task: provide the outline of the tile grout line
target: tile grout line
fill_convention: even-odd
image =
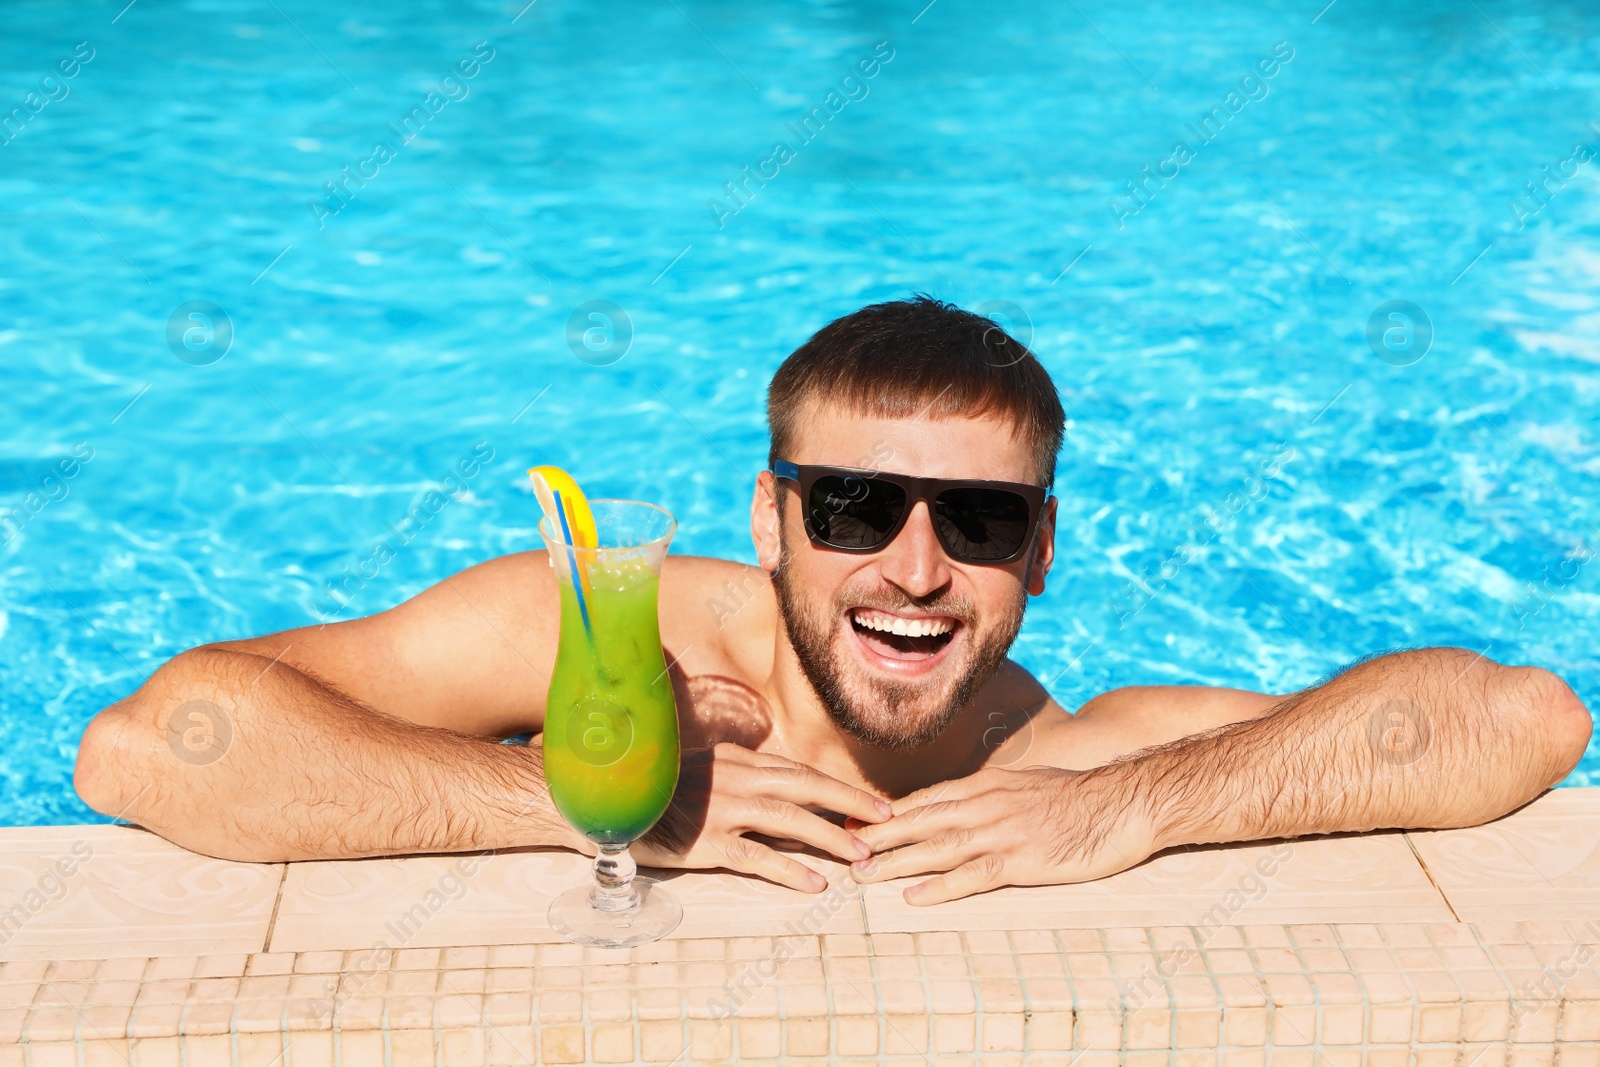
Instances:
[[[1370,1060],[1371,1030],[1374,1013],[1369,991],[1360,971],[1350,958],[1350,951],[1358,947],[1346,943],[1345,935],[1339,924],[1329,924],[1335,944],[1339,946],[1339,950],[1361,998],[1361,1034],[1359,1062],[1365,1063]],[[1378,928],[1373,923],[1373,927],[1375,934]]]
[[[1460,924],[1462,921],[1451,902],[1412,840],[1409,832],[1402,832],[1401,836],[1406,842],[1431,884],[1450,913],[1454,922]]]
[[[1313,1062],[1325,1060],[1321,1050],[1324,1046],[1324,1004],[1322,998],[1322,989],[1315,980],[1315,973],[1308,966],[1304,953],[1304,949],[1311,946],[1301,946],[1292,924],[1283,924],[1286,939],[1311,992],[1312,1002],[1312,1018],[1311,1022],[1312,1036],[1312,1046],[1316,1051]],[[1326,924],[1331,932],[1333,924]]]
[[[869,914],[867,906],[867,897],[870,887],[869,883],[857,883],[858,887],[857,897],[862,931],[868,942],[869,952],[874,954],[871,945],[873,933],[870,927]],[[847,869],[843,877],[853,877]]]
[[[1080,1005],[1076,984],[1068,964],[1066,948],[1061,936],[1062,932],[1060,928],[1053,928],[1048,931],[1056,950],[1056,955],[1059,960],[1070,1000],[1070,1009],[1069,1039],[1075,1050],[1079,1045],[1079,1032],[1078,1025],[1081,1014]]]
[[[1474,924],[1467,924],[1481,950],[1485,953],[1494,972],[1504,985],[1506,992],[1507,1028],[1506,1044],[1509,1050],[1514,1040],[1516,1029],[1516,1010],[1517,996],[1516,987],[1502,965],[1499,956],[1493,951],[1493,947],[1486,941],[1481,930]],[[1521,933],[1520,924],[1514,924],[1516,929]]]
[[[1168,978],[1161,974],[1161,952],[1153,927],[1145,927],[1141,930],[1146,936],[1149,948],[1156,961],[1157,975],[1162,978],[1168,999],[1167,1006],[1170,1014],[1169,1025],[1169,1049],[1175,1052],[1180,1048],[1178,1033],[1178,1025],[1180,1008],[1178,991],[1172,983],[1179,973],[1175,968],[1173,978]]]
[[[1469,1018],[1470,996],[1457,974],[1458,968],[1446,965],[1440,969],[1455,984],[1460,1008],[1460,1013],[1456,1041],[1459,1046],[1465,1047],[1467,1043],[1466,1034]],[[1442,954],[1445,949],[1459,946],[1436,944],[1429,925],[1423,925],[1423,933],[1429,943],[1429,947],[1438,957],[1442,965],[1445,959]]]
[[[263,943],[262,952],[267,954],[272,951],[271,946],[277,918],[280,910],[287,879],[289,863],[286,862],[280,865],[282,869],[273,907],[270,916]]]
[[[1385,931],[1388,924],[1381,924],[1379,928],[1381,937],[1384,942],[1395,972],[1401,976],[1408,992],[1409,999],[1408,1004],[1411,1014],[1411,1028],[1406,1043],[1412,1047],[1420,1043],[1423,1007],[1424,1003],[1412,977],[1415,971],[1410,965],[1402,964],[1395,948],[1406,946],[1393,944]],[[1420,928],[1422,924],[1411,924]]]

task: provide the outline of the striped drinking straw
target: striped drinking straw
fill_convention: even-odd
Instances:
[[[573,590],[577,600],[582,620],[587,634],[593,639],[592,628],[583,589],[582,575],[574,546],[574,540],[567,517],[566,508],[559,491],[552,490],[562,534],[566,546],[571,569]]]

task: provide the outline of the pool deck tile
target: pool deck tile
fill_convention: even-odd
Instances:
[[[567,852],[527,851],[495,855],[418,857],[290,864],[270,941],[273,951],[293,952],[365,949],[380,943],[418,948],[469,945],[566,944],[548,925],[544,915],[553,896],[590,879],[591,860]],[[811,897],[768,883],[722,872],[690,873],[648,871],[684,904],[686,918],[671,938],[764,938],[793,924],[813,932],[857,934],[865,931],[859,903],[861,892],[844,865],[808,857],[806,861],[829,877],[829,890]]]
[[[895,882],[858,888],[841,865],[806,858],[830,877],[831,889],[812,897],[717,871],[673,873],[666,879],[687,906],[685,924],[668,939],[632,950],[585,949],[554,939],[541,918],[549,895],[588,878],[586,859],[550,852],[255,866],[204,859],[126,826],[1,830],[0,892],[23,902],[23,922],[0,912],[0,1065],[233,1063],[306,1067],[340,1064],[749,1063],[1213,1064],[1528,1064],[1600,1062],[1600,790],[1562,790],[1486,828],[1173,851],[1099,884],[1001,891],[928,909],[906,905]]]
[[[897,879],[868,886],[865,897],[868,926],[873,932],[1014,929],[1020,916],[1049,928],[1083,928],[1169,926],[1176,922],[1200,927],[1254,923],[1452,922],[1456,917],[1400,833],[1320,838],[1270,844],[1170,851],[1108,879],[1066,886],[1007,888],[927,909],[904,902],[902,891],[920,878]]]
[[[246,952],[261,948],[284,872],[282,864],[231,863],[197,855],[142,830],[120,825],[12,828],[0,831],[0,900],[15,902],[0,919],[5,925],[0,959],[99,960],[114,957]]]
[[[1462,921],[1537,921],[1559,916],[1568,921],[1600,920],[1600,836],[1593,831],[1600,822],[1600,789],[1562,789],[1549,793],[1515,814],[1482,827],[1408,834],[1431,875]],[[1564,932],[1556,940],[1569,940]]]

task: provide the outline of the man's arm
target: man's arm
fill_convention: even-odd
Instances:
[[[541,751],[405,721],[345,698],[301,671],[256,654],[204,647],[185,653],[165,666],[137,693],[100,714],[84,735],[75,780],[80,795],[95,809],[136,822],[195,852],[236,860],[271,861],[572,844],[573,837],[551,805],[543,779]]]
[[[541,748],[497,744],[496,737],[541,728],[557,642],[556,591],[545,552],[496,559],[452,577],[397,608],[363,619],[195,649],[164,665],[139,691],[95,717],[80,746],[75,782],[81,796],[95,809],[135,821],[190,849],[223,858],[271,861],[552,845],[594,851],[554,810],[544,779]],[[786,759],[725,744],[687,758],[670,812],[635,852],[654,866],[724,867],[815,893],[827,887],[822,876],[746,834],[796,840],[850,861],[868,851],[853,835],[810,809],[817,806],[872,823],[888,817],[888,807],[871,794]],[[716,620],[705,606],[740,568],[722,561],[672,557],[663,575],[663,638],[677,666],[705,655]]]
[[[1590,714],[1569,687],[1548,670],[1502,666],[1466,650],[1445,648],[1399,653],[1365,662],[1325,684],[1289,698],[1273,713],[1134,755],[1108,772],[1125,780],[1143,798],[1160,847],[1186,843],[1223,842],[1386,828],[1441,828],[1473,826],[1508,813],[1559,782],[1581,759],[1593,728]]]
[[[542,552],[481,563],[394,609],[371,617],[191,650],[164,665],[138,691],[96,716],[81,742],[74,784],[90,807],[135,821],[192,850],[224,858],[265,861],[574,843],[574,836],[550,805],[539,749],[497,744],[493,737],[540,727],[555,645],[554,586]]]
[[[1582,758],[1592,727],[1588,711],[1567,686],[1546,670],[1501,666],[1463,649],[1432,649],[1393,654],[1366,662],[1261,714],[1135,753],[1090,770],[990,769],[900,799],[890,820],[858,831],[878,855],[856,867],[863,881],[947,871],[907,890],[907,900],[924,905],[1008,884],[1046,884],[1094,879],[1128,868],[1164,847],[1385,828],[1437,828],[1474,825],[1506,813],[1558,782]]]

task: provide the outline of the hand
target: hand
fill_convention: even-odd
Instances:
[[[825,878],[800,862],[744,835],[752,833],[798,841],[849,862],[869,857],[872,851],[856,835],[805,807],[811,805],[838,812],[868,825],[890,817],[890,805],[866,792],[784,757],[756,752],[725,741],[708,750],[685,753],[677,789],[666,816],[630,850],[637,862],[644,865],[681,868],[721,867],[761,877],[804,892],[820,892],[828,886]]]
[[[1022,769],[986,768],[970,776],[917,791],[892,803],[892,818],[856,829],[857,835],[873,849],[874,857],[851,865],[857,881],[873,882],[930,872],[947,872],[906,888],[903,898],[915,905],[935,904],[1007,885],[1045,885],[1094,880],[1134,866],[1156,850],[1156,834],[1134,788],[1118,764],[1086,772],[1046,768]]]

